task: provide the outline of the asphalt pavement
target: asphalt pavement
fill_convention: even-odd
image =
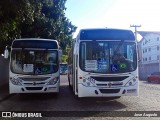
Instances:
[[[3,100],[9,99],[7,98],[11,96],[11,94],[9,94],[9,84],[7,83],[5,84],[0,86],[0,102],[5,101]]]

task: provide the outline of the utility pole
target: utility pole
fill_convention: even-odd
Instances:
[[[134,27],[135,29],[135,38],[137,43],[138,55],[138,60],[142,59],[141,58],[140,54],[141,50],[140,52],[140,47],[137,40],[137,27],[141,27],[141,25],[130,25],[130,27]]]
[[[141,25],[130,25],[130,27],[134,27],[135,29],[135,38],[137,42],[137,27],[141,27]]]

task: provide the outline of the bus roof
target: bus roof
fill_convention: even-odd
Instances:
[[[57,40],[48,39],[36,38],[22,38],[20,39],[15,39],[12,43],[12,48],[38,48],[53,49],[58,49],[59,47]]]
[[[114,30],[112,29],[117,30],[129,30],[127,29],[114,28],[109,28],[105,27],[107,28],[83,28],[80,30],[104,30],[109,29],[112,30],[110,29]]]
[[[135,37],[132,31],[130,30],[124,29],[108,28],[90,28],[86,29],[81,29],[79,32],[78,36],[80,39],[81,40],[135,40]]]
[[[18,40],[41,40],[44,41],[42,40],[52,41],[56,41],[58,40],[50,39],[38,38],[19,38],[21,39],[16,39],[13,41]]]

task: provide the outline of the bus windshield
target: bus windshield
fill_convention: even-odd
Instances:
[[[57,50],[27,50],[23,49],[25,50],[20,49],[22,50],[13,49],[11,55],[11,71],[18,74],[49,74],[57,72],[59,67],[58,58],[58,54]]]
[[[112,40],[114,41],[84,41],[80,43],[80,59],[79,63],[80,67],[83,71],[93,72],[102,73],[118,73],[131,72],[137,69],[137,59],[136,46],[135,42],[131,41],[132,42],[122,41],[118,41]]]

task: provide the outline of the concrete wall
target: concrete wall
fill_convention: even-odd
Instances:
[[[0,86],[4,86],[3,85],[8,83],[9,79],[9,76],[8,78],[9,74],[9,60],[8,59],[4,59],[1,55],[0,58]]]

